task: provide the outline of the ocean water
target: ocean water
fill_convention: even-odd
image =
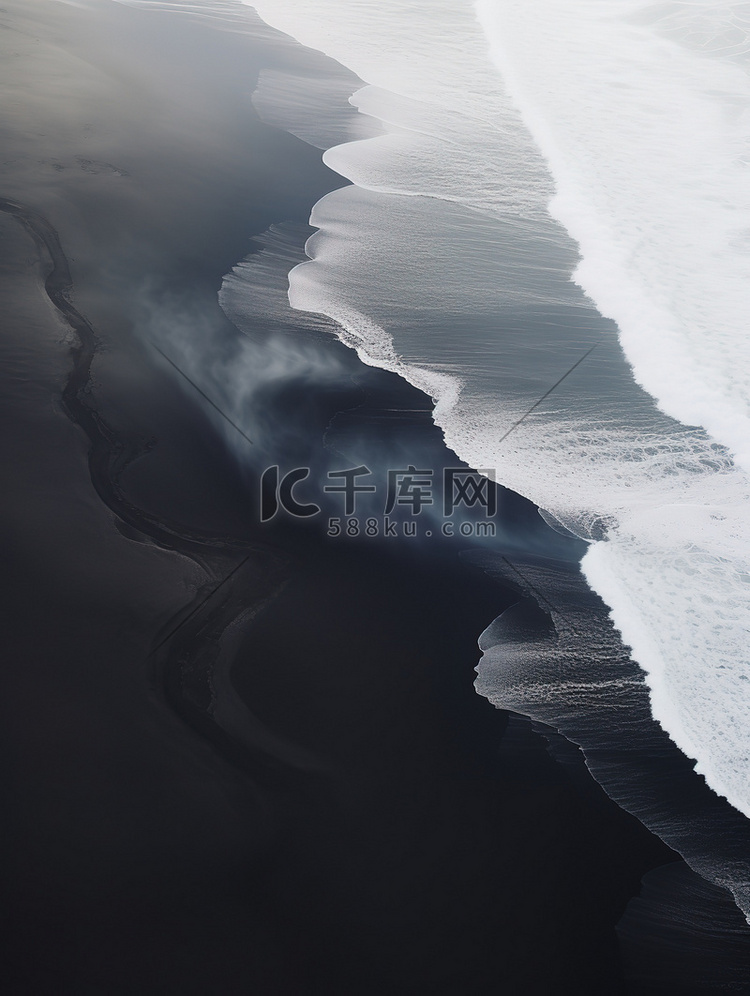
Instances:
[[[324,149],[324,162],[353,182],[315,205],[306,262],[291,271],[289,295],[295,309],[328,315],[365,361],[389,367],[433,395],[446,442],[472,466],[494,469],[500,482],[538,503],[548,521],[590,543],[575,590],[587,620],[572,608],[568,576],[518,566],[519,588],[533,594],[553,621],[557,635],[547,648],[511,641],[501,623],[485,636],[477,688],[493,702],[542,718],[582,744],[590,765],[608,791],[682,852],[697,871],[728,887],[748,915],[747,821],[750,811],[750,671],[746,654],[750,615],[749,417],[750,357],[745,325],[749,301],[750,169],[747,4],[624,0],[481,0],[385,0],[260,0],[252,5],[267,23],[341,63],[363,82],[333,111],[336,83],[314,94],[304,77],[262,76],[254,101],[261,116]],[[649,774],[650,712],[710,786],[686,769],[697,794],[688,806]],[[508,645],[529,668],[509,667]],[[312,107],[328,106],[318,126]]]
[[[611,796],[664,838],[705,878],[730,890],[740,908],[750,916],[750,670],[747,659],[750,595],[748,402],[750,370],[747,335],[749,212],[748,6],[740,3],[619,0],[410,0],[256,0],[252,6],[266,23],[329,57],[325,64],[297,62],[263,72],[252,100],[262,118],[320,149],[326,164],[353,182],[315,204],[306,261],[298,265],[297,232],[277,228],[226,278],[219,301],[241,329],[245,310],[274,327],[290,266],[288,293],[303,335],[337,334],[368,363],[397,372],[436,399],[434,419],[460,458],[537,503],[548,523],[589,543],[580,571],[534,560],[499,542],[483,551],[483,566],[517,585],[521,601],[484,632],[477,690],[495,704],[542,720],[582,746],[590,769]],[[212,369],[210,385],[253,436],[262,429],[254,385],[271,355],[273,376],[331,377],[298,342],[288,351],[280,323],[269,357],[245,346],[246,362]],[[242,27],[232,2],[117,1],[194,17],[210,12]],[[194,370],[206,368],[197,344]]]

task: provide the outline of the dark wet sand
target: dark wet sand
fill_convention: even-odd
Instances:
[[[248,101],[258,66],[312,58],[259,33],[216,30],[210,21],[107,4],[90,12],[37,0],[4,5],[28,100],[6,119],[0,226],[4,328],[2,389],[4,669],[0,696],[3,768],[4,990],[15,993],[237,993],[290,994],[616,993],[623,989],[614,928],[645,871],[675,857],[596,790],[582,794],[525,722],[494,711],[472,688],[478,633],[518,596],[460,561],[457,546],[331,544],[317,531],[282,519],[270,531],[257,524],[257,484],[227,452],[200,403],[137,335],[144,302],[159,302],[162,313],[200,312],[218,337],[238,334],[215,304],[221,276],[249,251],[249,238],[277,220],[304,223],[315,200],[342,181],[323,167],[317,151],[256,121]],[[275,418],[306,429],[317,453],[333,413],[367,401],[370,425],[401,408],[403,434],[424,423],[428,400],[390,375],[362,368],[352,353],[332,341],[351,377],[303,399],[269,398]],[[438,432],[419,429],[421,455],[444,459]],[[534,510],[508,496],[508,514],[524,529]],[[56,70],[49,90],[38,67]]]

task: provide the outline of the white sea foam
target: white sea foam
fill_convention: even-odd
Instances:
[[[695,20],[714,18],[716,30],[732,27],[726,15],[745,11],[745,29],[750,28],[746,5],[706,3],[693,4],[694,19],[684,3],[647,4],[641,0],[580,0],[562,6],[552,0],[479,0],[478,8],[496,59],[529,126],[552,168],[558,190],[550,209],[578,242],[584,259],[574,275],[603,313],[615,319],[636,377],[668,413],[686,423],[705,426],[717,440],[726,444],[745,469],[750,468],[750,340],[745,329],[750,303],[750,82],[732,47],[729,60],[705,47],[692,29]],[[682,29],[670,17],[670,12],[682,14]]]
[[[583,259],[573,276],[604,313],[617,321],[621,341],[638,382],[656,398],[662,410],[685,423],[702,426],[729,449],[739,467],[750,469],[750,341],[745,328],[750,310],[750,82],[745,74],[749,20],[746,5],[708,3],[580,2],[561,5],[546,1],[483,0],[477,5],[499,67],[555,177],[557,189],[550,211],[578,241]],[[592,547],[582,565],[589,581],[613,609],[613,618],[648,675],[655,714],[713,787],[750,816],[749,741],[750,519],[746,476],[726,468],[700,475],[697,495],[692,467],[681,466],[675,483],[653,468],[633,479],[635,499],[620,509],[605,542]]]
[[[367,3],[362,0],[260,0],[255,6],[266,21],[342,62],[368,84],[351,98],[355,106],[384,123],[385,135],[328,149],[325,162],[358,185],[329,195],[315,207],[309,262],[292,271],[291,302],[335,317],[364,356],[404,373],[434,371],[445,378],[426,387],[438,396],[449,386],[453,394],[435,412],[450,445],[473,466],[497,467],[499,481],[539,503],[549,518],[593,542],[582,566],[590,583],[613,610],[613,619],[644,669],[656,717],[718,792],[750,816],[748,631],[750,627],[749,407],[750,341],[746,333],[750,235],[750,88],[744,71],[747,43],[745,4],[624,0],[481,0],[482,35],[470,0]],[[527,419],[528,409],[594,344],[597,350]],[[502,704],[502,671],[482,691]],[[579,699],[600,700],[612,683],[602,680]],[[668,820],[651,818],[669,840]],[[743,885],[734,890],[750,912]],[[617,328],[599,319],[591,301]]]

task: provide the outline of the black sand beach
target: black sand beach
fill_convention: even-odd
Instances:
[[[313,203],[343,180],[322,165],[319,151],[262,123],[249,102],[259,67],[309,66],[316,57],[259,27],[250,11],[227,3],[221,18],[103,3],[88,11],[48,0],[3,5],[5,82],[18,84],[2,127],[4,991],[11,993],[263,994],[668,993],[627,979],[614,930],[648,871],[679,857],[611,803],[587,775],[580,756],[564,767],[554,760],[542,730],[495,710],[472,690],[478,635],[519,593],[502,586],[461,557],[465,542],[329,538],[320,520],[259,522],[259,468],[251,455],[244,467],[205,400],[151,348],[161,322],[230,350],[240,334],[218,308],[221,277],[253,249],[251,239],[277,222],[305,226]],[[334,338],[319,337],[316,347],[341,374],[320,385],[291,379],[268,388],[263,397],[275,462],[319,472],[342,461],[328,440],[357,437],[357,452],[386,461],[394,439],[408,443],[416,466],[457,466],[429,419],[430,401],[393,375],[364,366]],[[534,508],[502,488],[497,518],[518,540],[538,543],[545,532]],[[630,980],[649,978],[637,940],[628,948]],[[638,937],[643,920],[630,908],[630,937]],[[549,530],[556,556],[565,544]]]

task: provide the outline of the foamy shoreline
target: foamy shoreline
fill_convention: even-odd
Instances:
[[[607,323],[593,315],[577,350],[560,351],[559,360],[525,398],[516,398],[511,380],[495,382],[505,407],[491,409],[491,384],[442,359],[442,346],[397,330],[388,346],[388,363],[394,366],[393,353],[409,359],[400,370],[410,379],[409,365],[455,374],[463,385],[459,398],[437,409],[447,443],[473,467],[499,467],[502,483],[534,501],[564,527],[599,545],[583,567],[612,601],[615,620],[624,637],[643,656],[653,707],[660,722],[687,755],[696,758],[710,785],[742,812],[750,812],[743,765],[743,731],[749,728],[750,700],[736,694],[744,669],[743,619],[748,618],[745,553],[750,543],[747,518],[748,483],[727,452],[702,430],[674,422],[634,383],[628,362],[607,339]],[[526,189],[513,171],[529,157],[512,115],[486,82],[481,95],[490,102],[480,110],[466,78],[446,97],[457,78],[450,38],[431,34],[428,23],[400,21],[400,9],[370,24],[352,14],[339,23],[333,1],[328,21],[310,22],[286,4],[258,4],[262,16],[350,66],[370,84],[352,99],[372,116],[382,107],[387,136],[337,146],[326,160],[361,187],[362,193],[328,197],[315,211],[314,261],[294,270],[290,293],[295,306],[338,316],[345,329],[358,296],[369,295],[354,340],[375,328],[380,341],[397,306],[383,306],[363,281],[366,267],[391,274],[387,262],[400,238],[405,245],[420,230],[416,210],[388,195],[395,190],[455,203],[456,232],[461,232],[460,202],[466,188],[472,206],[492,170],[458,171],[459,184],[440,172],[440,157],[451,168],[457,146],[447,141],[445,155],[439,147],[442,108],[435,99],[445,96],[446,116],[468,112],[484,129],[488,114],[519,142],[506,162],[510,194],[492,187],[487,212],[526,218],[518,228],[529,245],[554,245],[551,289],[543,285],[544,273],[525,284],[522,271],[509,261],[507,277],[521,288],[507,303],[535,299],[584,312],[592,303],[561,286],[576,268],[575,250],[552,221],[542,219],[551,185],[542,179]],[[552,402],[553,418],[529,420],[505,442],[507,429],[593,344],[598,349],[591,363],[603,379],[572,380]],[[595,243],[572,222],[569,230],[580,237],[584,258],[574,276],[601,304],[601,312],[619,319],[621,311],[588,263]],[[523,115],[560,180],[559,163],[542,116],[521,98]],[[439,299],[442,292],[419,261],[443,250],[426,239],[410,246],[419,263],[413,284]],[[701,420],[715,431],[717,406],[687,409],[680,399],[662,400],[662,408],[689,420]],[[578,197],[574,213],[564,188],[552,206],[556,217],[567,224],[575,214],[596,228],[597,221]],[[455,34],[465,45],[469,5],[444,4],[440,12],[462,26]],[[635,374],[658,397],[665,395],[640,364]],[[625,348],[638,354],[629,318],[623,322]],[[734,892],[747,914],[750,908],[739,871]],[[705,872],[711,836],[695,843]],[[409,170],[422,148],[428,161],[423,170]],[[398,39],[415,38],[411,63]],[[688,401],[702,393],[685,389],[685,369],[678,385]],[[606,396],[610,369],[617,373],[612,398]],[[391,213],[381,233],[377,222],[389,203]],[[487,14],[483,20],[493,38],[494,23]],[[725,880],[729,872],[716,868],[715,880]],[[435,65],[430,64],[430,45],[436,45]],[[392,85],[398,96],[377,89]],[[381,309],[386,320],[372,321]],[[616,595],[629,589],[634,598]]]

